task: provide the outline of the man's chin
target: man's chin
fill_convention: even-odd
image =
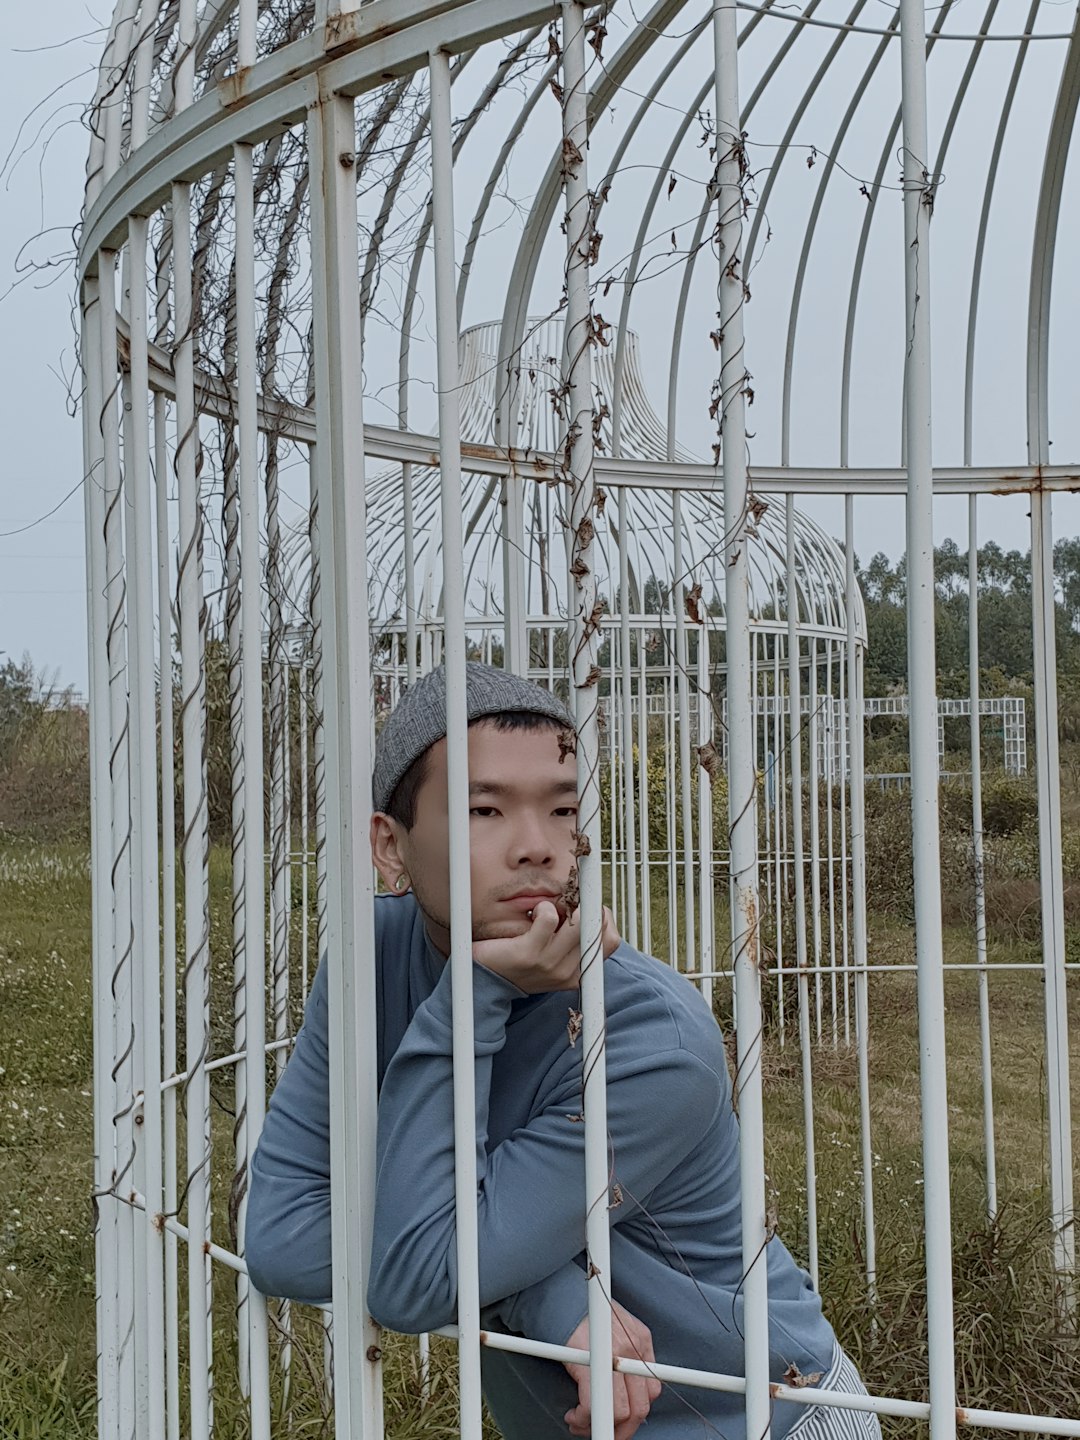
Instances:
[[[473,941],[480,941],[517,938],[528,932],[531,927],[531,921],[523,914],[520,918],[510,918],[474,923],[473,930]]]

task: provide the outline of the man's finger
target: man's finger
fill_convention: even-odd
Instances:
[[[614,1440],[630,1440],[649,1414],[650,1408],[645,1389],[645,1383],[641,1377],[626,1376],[626,1385],[629,1408],[629,1413],[625,1421],[617,1422],[614,1429]]]
[[[628,1377],[628,1390],[631,1406],[631,1412],[643,1420],[650,1412],[652,1397],[649,1392],[649,1381],[644,1377],[638,1376]]]
[[[613,1373],[613,1411],[617,1435],[619,1428],[632,1416],[632,1407],[628,1391],[628,1378],[618,1373]]]
[[[532,927],[529,933],[535,938],[543,937],[545,942],[560,928],[560,918],[558,910],[554,902],[550,900],[542,900],[534,908],[532,912]]]
[[[578,1405],[565,1414],[564,1418],[572,1434],[576,1436],[589,1436],[591,1432],[591,1376],[589,1366],[566,1366],[578,1386]]]

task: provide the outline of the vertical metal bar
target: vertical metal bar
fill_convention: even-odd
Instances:
[[[311,682],[312,704],[312,776],[315,830],[315,879],[316,955],[321,958],[327,952],[327,875],[326,820],[325,720],[323,675],[324,641],[322,624],[321,577],[322,556],[321,533],[318,516],[319,504],[319,472],[316,449],[313,445],[308,452],[309,486],[309,549],[311,556],[311,582],[309,595],[312,665]]]
[[[185,1047],[187,1126],[186,1157],[187,1179],[190,1428],[192,1440],[208,1440],[211,1424],[211,1265],[209,1257],[209,1083],[206,1069],[209,1041],[209,929],[207,800],[205,758],[206,691],[202,575],[202,523],[197,490],[198,419],[195,411],[190,213],[190,186],[183,184],[172,187],[175,292],[176,462],[179,503],[180,564],[179,568],[183,801],[184,823]]]
[[[130,63],[133,40],[132,28],[138,0],[119,0],[114,12],[115,22],[110,33],[102,73],[106,89],[98,91],[96,98],[98,106],[95,119],[104,134],[102,180],[109,180],[122,163],[124,138],[126,73]]]
[[[435,292],[445,640],[450,856],[451,953],[453,992],[455,1184],[458,1293],[460,1433],[464,1440],[479,1440],[482,1427],[478,1275],[478,1228],[475,1159],[475,1106],[472,980],[473,975],[469,842],[465,603],[463,561],[459,366],[455,276],[450,63],[446,51],[434,51],[429,55]]]
[[[616,689],[617,664],[615,631],[608,631],[608,693],[606,733],[607,759],[609,782],[608,826],[610,839],[609,846],[602,850],[602,864],[606,858],[610,866],[609,892],[617,920],[621,923],[621,918],[625,912],[622,882],[624,877],[620,817],[620,794],[623,778],[619,771],[619,757],[615,722],[618,700]]]
[[[678,713],[678,782],[681,808],[682,873],[684,928],[682,964],[673,956],[673,963],[680,969],[691,968],[695,934],[694,849],[690,739],[688,639],[686,629],[687,578],[684,564],[681,495],[677,489],[672,498],[673,551],[676,685]],[[676,841],[673,833],[670,841],[674,850]]]
[[[257,36],[258,0],[237,0],[237,69],[244,70],[253,65],[257,58]]]
[[[299,674],[300,741],[301,807],[300,841],[302,860],[301,907],[301,993],[306,1002],[310,983],[310,939],[309,935],[310,915],[310,762],[309,758],[310,742],[309,736],[310,720],[310,669],[306,651]]]
[[[130,1168],[125,1177],[123,1194],[129,1199],[133,1192],[145,1198],[147,1156],[144,1149],[145,1124],[144,1057],[145,958],[139,947],[141,898],[133,883],[137,867],[136,846],[142,841],[138,831],[138,813],[143,782],[136,745],[134,703],[138,677],[133,648],[129,642],[127,669],[129,696],[128,714],[129,788],[131,810],[129,834],[131,897],[131,1033],[132,1115],[133,1133]],[[143,1297],[152,1292],[152,1282],[147,1273],[147,1212],[141,1208],[132,1214],[132,1333],[135,1433],[145,1429],[150,1399],[148,1340],[153,1320],[144,1308]],[[132,518],[130,512],[129,430],[131,408],[130,369],[122,381],[125,486],[124,517],[125,589],[130,583],[135,561],[130,545]],[[123,267],[122,293],[126,288],[126,254]],[[154,1098],[160,1107],[160,1085]],[[163,1329],[163,1314],[157,1315]],[[157,777],[151,772],[151,785]]]
[[[284,689],[284,634],[282,559],[278,501],[278,437],[268,436],[265,472],[269,627],[267,658],[269,689],[269,716],[268,737],[270,769],[269,831],[270,850],[269,897],[272,1029],[275,1042],[283,1042],[287,1037],[288,1019],[287,908],[283,884],[285,868],[284,760],[287,731],[286,700]],[[276,1073],[280,1076],[288,1056],[282,1043],[274,1052]]]
[[[138,217],[129,220],[127,246],[123,264],[122,301],[129,327],[131,357],[122,389],[125,488],[124,521],[125,580],[135,599],[128,656],[131,839],[132,1005],[136,1135],[132,1184],[145,1198],[147,1208],[133,1218],[136,1305],[146,1296],[146,1309],[135,1323],[136,1429],[159,1435],[164,1429],[164,1284],[162,1236],[156,1220],[162,1204],[160,994],[157,947],[158,925],[157,766],[153,685],[152,525],[142,526],[150,504],[146,282],[147,222]],[[152,57],[149,14],[143,14],[129,42],[129,152],[146,140]]]
[[[769,1236],[766,1213],[761,1048],[760,904],[757,868],[757,812],[750,654],[750,490],[746,455],[744,319],[745,282],[742,270],[743,177],[748,164],[742,140],[739,102],[736,0],[716,0],[713,11],[716,122],[721,366],[720,382],[725,544],[724,548],[729,758],[729,808],[732,946],[738,1007],[737,1035],[741,1176],[741,1215],[745,1305],[744,1358],[746,1382],[745,1409],[747,1434],[765,1440],[770,1433],[768,1306],[766,1248]]]
[[[778,751],[780,766],[780,793],[782,797],[787,795],[789,759],[788,748],[792,742],[792,736],[798,733],[798,717],[794,716],[790,708],[790,701],[784,699],[784,692],[786,672],[786,668],[777,680],[778,703],[781,708],[781,719],[787,714],[787,741],[783,740],[785,732],[782,725],[780,731],[781,744]],[[783,865],[790,867],[790,860],[787,853],[789,817],[786,801],[778,807],[778,819],[781,851],[784,857]],[[781,613],[777,603],[777,614]]]
[[[283,755],[283,853],[284,857],[282,883],[285,922],[284,929],[286,1008],[286,1028],[288,1033],[289,993],[291,982],[291,964],[293,940],[292,929],[292,908],[294,853],[294,788],[292,754],[293,727],[292,695],[294,668],[287,642],[282,655],[282,679],[284,710],[284,723],[282,739]]]
[[[638,864],[637,827],[635,819],[633,735],[633,676],[631,642],[631,607],[629,569],[629,506],[628,487],[620,486],[618,503],[619,523],[619,574],[621,701],[620,714],[623,761],[622,784],[624,847],[627,904],[624,919],[626,937],[631,946],[638,949]],[[639,746],[638,764],[641,759]]]
[[[976,957],[978,965],[978,991],[987,1203],[988,1218],[993,1221],[998,1211],[994,1114],[992,1086],[992,1054],[987,964],[987,934],[982,802],[978,590],[978,496],[973,492],[968,497],[968,560],[969,692],[970,706],[969,727],[972,794],[972,836],[974,879]]]
[[[104,464],[101,423],[103,406],[100,326],[101,318],[99,279],[96,275],[83,282],[83,333],[86,392],[84,405],[85,483],[84,490],[87,566],[91,812],[92,826],[91,869],[94,899],[92,918],[92,969],[95,997],[107,997],[112,976],[114,947],[113,912],[107,900],[111,859],[111,791],[109,769],[108,667],[105,640],[109,622],[105,605],[104,498]],[[97,1198],[95,1231],[98,1422],[100,1440],[118,1440],[120,1429],[117,1358],[119,1346],[115,1285],[117,1262],[116,1214],[108,1198],[114,1165],[113,1118],[114,1106],[112,1018],[102,998],[93,1008],[94,1060],[94,1187]]]
[[[845,495],[845,604],[847,635],[848,711],[852,926],[859,1103],[864,1225],[863,1241],[866,1269],[868,1298],[872,1308],[876,1301],[876,1230],[874,1212],[873,1166],[869,1080],[869,1034],[865,814],[864,711],[862,688],[863,651],[856,630],[857,585],[855,571],[854,526],[854,497]]]
[[[119,371],[116,341],[116,253],[102,250],[99,256],[99,344],[103,391],[100,419],[103,463],[105,568],[104,577],[109,716],[109,769],[111,808],[110,867],[114,943],[111,975],[114,1108],[112,1113],[114,1156],[109,1186],[114,1195],[125,1195],[134,1188],[132,1175],[135,1101],[133,1065],[134,1025],[132,986],[133,949],[130,876],[131,842],[126,580],[123,549],[123,479],[120,462],[118,401]],[[135,1371],[134,1210],[109,1200],[116,1218],[117,1242],[115,1275],[118,1337],[117,1368],[121,1432],[134,1425]]]
[[[838,657],[839,703],[837,709],[838,752],[835,782],[839,799],[840,866],[840,901],[844,1036],[844,1045],[850,1047],[851,1041],[849,897],[849,841],[848,810],[850,771],[850,739],[848,728],[850,714],[847,703],[847,692],[849,687],[848,644],[845,640],[842,663]],[[848,591],[845,584],[845,610],[852,608],[854,592]]]
[[[1031,495],[1032,611],[1034,638],[1036,773],[1038,812],[1049,1141],[1050,1191],[1057,1319],[1062,1326],[1073,1318],[1077,1305],[1070,1087],[1069,1027],[1066,986],[1059,743],[1051,492],[1036,491]]]
[[[784,744],[783,710],[781,694],[780,635],[775,630],[772,634],[773,664],[771,704],[773,708],[773,740],[771,773],[772,833],[774,853],[774,892],[773,911],[777,972],[777,1011],[780,1048],[784,1048],[785,1040],[784,952],[783,933],[784,909],[783,884],[783,855],[780,817],[785,804],[782,771]],[[773,615],[780,616],[779,591],[779,576],[773,575]]]
[[[223,519],[225,562],[225,628],[227,643],[230,769],[230,844],[233,983],[233,1050],[239,1056],[233,1068],[234,1096],[234,1169],[229,1205],[237,1205],[247,1186],[246,1115],[246,1086],[247,1082],[245,992],[246,972],[245,937],[244,828],[241,638],[240,633],[240,598],[241,564],[239,541],[238,457],[235,416],[223,425]],[[238,1385],[245,1401],[250,1395],[249,1360],[250,1347],[247,1331],[247,1276],[235,1275],[236,1295]],[[234,266],[232,304],[225,341],[225,373],[230,384],[236,385],[236,283]]]
[[[132,828],[131,841],[134,953],[141,971],[141,1011],[135,1019],[141,1033],[142,1105],[140,1189],[146,1200],[141,1243],[145,1252],[139,1296],[145,1298],[141,1330],[145,1361],[144,1421],[149,1435],[164,1435],[165,1346],[163,1226],[157,1220],[163,1210],[161,1064],[161,1000],[159,966],[159,901],[156,710],[154,675],[153,501],[150,456],[147,291],[146,287],[147,219],[136,216],[129,221],[128,254],[128,315],[130,346],[130,403],[125,410],[125,456],[128,492],[126,510],[128,571],[132,587],[130,668],[132,711]]]
[[[905,428],[907,480],[908,638],[915,906],[927,1281],[930,1421],[931,1440],[945,1440],[956,1435],[951,1230],[939,842],[935,620],[934,609],[929,244],[931,193],[926,100],[926,50],[925,13],[921,0],[900,0],[906,320]]]
[[[818,641],[813,636],[809,642],[810,671],[809,676],[808,752],[810,776],[809,798],[810,812],[810,836],[811,915],[813,948],[816,1039],[821,1043],[823,1014],[822,991],[821,881],[820,866],[820,799],[819,786],[821,741],[819,707]]]
[[[814,1116],[810,1004],[807,968],[807,947],[803,813],[801,679],[801,645],[796,564],[794,495],[786,496],[786,600],[789,722],[792,805],[792,833],[798,1017],[806,1162],[807,1225],[809,1271],[815,1290],[819,1287],[815,1122]]]
[[[131,21],[131,3],[118,4],[113,11],[103,52],[92,107],[93,123],[90,127],[90,141],[87,165],[86,202],[88,209],[96,201],[106,180],[110,177],[119,157],[119,145],[114,153],[107,154],[106,125],[103,121],[103,111],[107,122],[107,96],[116,84],[116,45],[119,34]]]
[[[836,715],[833,692],[833,644],[831,639],[826,641],[826,680],[825,691],[826,719],[825,733],[826,741],[825,764],[827,886],[828,906],[830,993],[833,1049],[838,1048],[838,991],[835,892],[835,870],[836,864],[833,803],[836,782],[835,765],[835,741]]]
[[[650,815],[648,741],[648,659],[646,647],[647,635],[643,625],[638,629],[639,663],[638,749],[638,806],[640,825],[641,921],[641,934],[644,951],[653,954],[651,876]]]
[[[326,841],[326,952],[328,962],[331,1150],[332,1244],[335,1355],[335,1434],[343,1439],[377,1440],[382,1433],[381,1373],[378,1358],[378,1330],[366,1312],[366,1281],[373,1211],[377,1089],[375,1032],[374,887],[365,845],[370,811],[371,741],[371,671],[365,531],[363,423],[351,386],[362,370],[357,264],[354,103],[348,98],[333,95],[314,100],[309,111],[308,135],[311,194],[313,309],[317,440],[313,460],[318,503],[320,672],[324,707]]]
[[[778,823],[782,901],[786,905],[793,905],[794,868],[791,850],[791,813],[789,799],[791,795],[791,748],[798,740],[800,732],[799,717],[793,712],[788,691],[788,643],[786,632],[782,639],[778,636],[778,646],[780,650],[780,670],[777,682],[778,706],[780,710],[780,720],[777,781],[778,787]],[[787,969],[793,973],[796,968],[792,946],[785,941],[785,954],[787,958]],[[785,1005],[791,1005],[791,988],[785,979],[786,998]],[[777,614],[782,614],[778,601]]]
[[[280,959],[275,955],[275,1038],[285,1042],[274,1052],[281,1068],[287,1059],[291,1042],[289,1012],[290,973],[289,962],[291,914],[291,809],[290,718],[290,664],[284,632],[279,650],[278,669],[280,673],[280,730],[278,738],[280,789],[279,811],[280,835],[275,936],[280,942]],[[282,1377],[281,1406],[287,1428],[292,1422],[293,1307],[291,1301],[284,1299],[278,1305],[277,1326],[280,1335],[279,1360]]]
[[[526,621],[526,511],[523,478],[511,462],[502,483],[502,543],[504,630],[504,667],[519,675],[527,675],[529,662]]]
[[[664,637],[669,650],[669,663],[664,679],[664,701],[663,716],[665,731],[665,798],[667,809],[667,903],[669,944],[668,961],[675,969],[685,968],[679,964],[678,939],[679,935],[677,881],[677,808],[676,793],[678,782],[676,751],[676,722],[674,705],[676,657],[670,634]],[[677,585],[673,582],[670,592],[672,607],[678,606]]]
[[[708,626],[702,625],[698,631],[697,687],[698,691],[698,815],[699,873],[700,879],[698,967],[702,975],[701,986],[702,993],[711,1010],[713,1001],[713,971],[715,967],[715,913],[713,847],[713,795],[712,772],[700,763],[701,748],[712,741],[712,721],[710,663]]]
[[[602,884],[598,750],[598,690],[594,676],[599,643],[598,594],[594,555],[595,451],[592,370],[593,321],[590,292],[590,258],[595,242],[593,199],[588,186],[588,104],[585,53],[585,6],[577,0],[562,4],[563,144],[567,298],[562,371],[566,421],[565,460],[570,492],[570,562],[568,605],[571,617],[571,669],[577,740],[579,830],[584,837],[578,862],[580,891],[582,1035],[585,1134],[586,1248],[589,1264],[589,1316],[593,1440],[609,1440],[614,1432],[610,1293],[609,1178],[606,1087],[604,982],[602,939]]]
[[[417,673],[417,642],[415,576],[415,528],[412,463],[406,462],[402,466],[404,566],[405,570],[406,644],[406,676],[409,684],[414,683]],[[402,428],[406,428],[402,419]]]
[[[1036,764],[1039,818],[1040,872],[1049,1127],[1051,1208],[1058,1319],[1074,1323],[1076,1295],[1069,1084],[1068,1020],[1066,1002],[1056,670],[1056,626],[1052,538],[1052,503],[1050,494],[1037,489],[1031,498]],[[1068,148],[1064,138],[1072,133],[1080,97],[1080,54],[1074,44],[1067,54],[1058,90],[1036,216],[1029,298],[1027,416],[1029,462],[1041,466],[1049,461],[1049,402],[1050,308],[1055,267],[1054,259]],[[1016,730],[1015,737],[1023,745],[1023,730]]]
[[[243,757],[243,1020],[245,1056],[237,1068],[237,1116],[244,1126],[237,1138],[245,1173],[237,1216],[239,1243],[243,1248],[247,1209],[247,1179],[265,1115],[265,973],[266,939],[265,862],[263,825],[262,638],[258,464],[259,452],[254,232],[253,153],[250,146],[234,146],[236,230],[235,255],[237,332],[238,506],[239,510],[240,578],[241,738]],[[256,1440],[268,1439],[270,1431],[269,1333],[265,1299],[244,1283],[238,1291],[242,1322],[246,1319],[252,1433]],[[255,53],[255,7],[251,0],[241,0],[238,64],[253,64]]]
[[[164,395],[155,394],[153,411],[157,565],[158,653],[160,727],[162,918],[161,960],[162,982],[162,1075],[170,1079],[177,1071],[176,982],[177,978],[174,720],[173,691],[174,686],[171,563],[171,535],[168,505],[167,404]],[[166,1440],[179,1440],[180,1422],[178,1237],[167,1230],[164,1237],[165,1265]],[[164,1092],[162,1126],[163,1150],[163,1203],[167,1213],[177,1212],[177,1087],[171,1086]],[[167,281],[158,273],[157,332],[159,342],[164,339],[167,323]]]
[[[194,323],[190,184],[173,184],[171,197],[174,292],[174,372],[176,384],[176,469],[179,509],[179,603],[183,812],[185,1048],[186,1162],[190,1440],[209,1440],[212,1423],[212,1268],[208,1252],[210,1236],[210,1128],[208,1071],[210,957],[209,953],[208,824],[206,780],[205,626],[202,574],[202,524],[198,493],[197,459],[199,439],[194,389]],[[186,109],[193,102],[197,24],[195,0],[181,0],[178,13],[178,45],[174,89],[176,111]]]
[[[767,752],[767,735],[764,712],[761,703],[759,688],[759,664],[760,632],[752,628],[748,637],[750,652],[750,679],[751,709],[753,729],[753,751],[756,777],[764,774]],[[766,855],[761,856],[762,842],[760,821],[756,832],[760,866],[763,860],[765,864],[766,878],[768,873],[767,860],[767,840],[765,845]],[[760,728],[761,748],[759,753],[759,717],[761,722]],[[767,890],[762,902],[767,904]]]
[[[421,1408],[425,1407],[430,1401],[432,1392],[431,1375],[430,1344],[430,1334],[423,1333],[418,1338]]]

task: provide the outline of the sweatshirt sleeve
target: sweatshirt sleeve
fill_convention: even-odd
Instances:
[[[584,1128],[579,1065],[568,1066],[566,1079],[532,1120],[488,1153],[486,1141],[493,1058],[505,1045],[511,1004],[522,992],[497,974],[476,965],[473,971],[480,1304],[536,1338],[563,1343],[585,1313],[585,1276],[572,1262],[585,1248]],[[386,1073],[379,1109],[374,1239],[368,1299],[371,1316],[386,1327],[412,1334],[451,1323],[455,1315],[458,1288],[454,1183],[451,975],[448,964],[432,994],[418,1009]],[[697,1144],[717,1114],[723,1091],[715,1072],[693,1053],[677,1046],[657,1051],[629,1036],[608,1054],[608,1123],[612,1162],[627,1200],[616,1218],[629,1218],[633,1197],[642,1202]]]
[[[564,1345],[588,1313],[588,1285],[586,1272],[572,1259],[554,1272],[526,1288],[493,1305],[490,1312],[509,1332],[556,1345]]]
[[[260,1293],[319,1304],[331,1301],[331,1236],[327,982],[324,963],[318,969],[292,1055],[271,1097],[262,1134],[252,1161],[245,1233],[245,1257],[251,1282]]]

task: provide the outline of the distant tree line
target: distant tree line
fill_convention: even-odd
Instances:
[[[1006,550],[990,541],[978,549],[978,611],[980,671],[987,693],[1032,686],[1033,679],[1032,576],[1030,551]],[[879,551],[864,568],[855,560],[866,609],[868,638],[865,677],[867,694],[885,694],[905,687],[907,667],[906,600],[906,559],[893,562]],[[938,688],[942,695],[966,695],[969,683],[968,554],[949,538],[934,551]],[[1067,695],[1080,690],[1080,538],[1060,539],[1054,547],[1056,633],[1059,684]]]

